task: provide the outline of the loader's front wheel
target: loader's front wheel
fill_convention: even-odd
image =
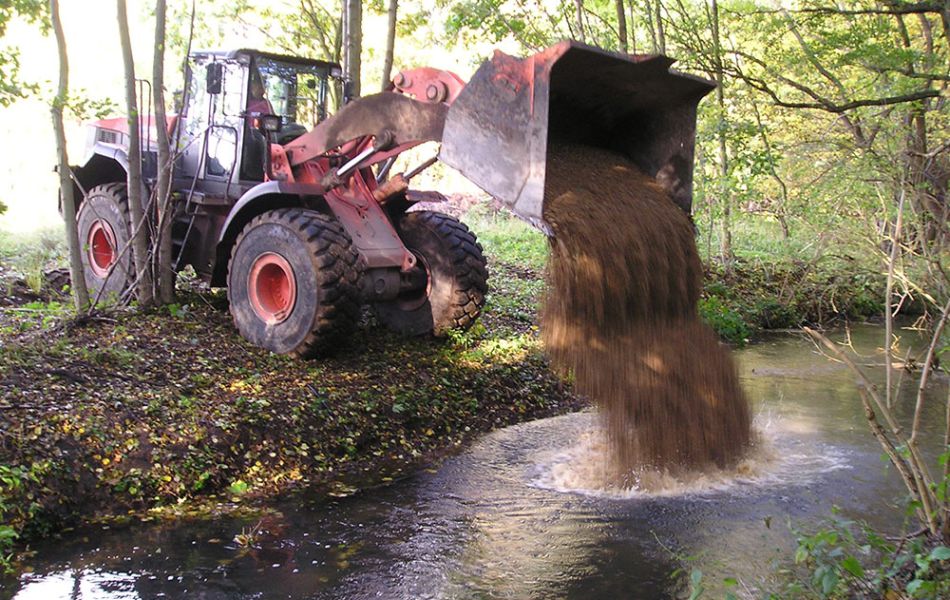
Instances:
[[[351,332],[359,317],[358,256],[348,235],[334,218],[311,210],[290,208],[270,211],[256,217],[244,228],[233,246],[228,275],[228,294],[232,317],[240,333],[252,343],[276,353],[293,353],[303,357],[310,357],[325,353]]]
[[[420,266],[426,273],[426,285],[419,289],[403,292],[397,300],[375,304],[374,308],[379,321],[394,331],[413,336],[432,334],[439,337],[451,330],[466,330],[474,323],[483,308],[487,291],[487,269],[481,246],[477,242],[475,235],[462,223],[450,215],[429,211],[406,212],[397,223],[397,230],[406,247],[414,253]]]
[[[81,256],[86,284],[92,301],[98,298],[98,303],[115,303],[127,300],[126,293],[132,285],[134,272],[131,247],[129,249],[130,227],[127,188],[126,183],[111,183],[92,187],[77,213],[78,234],[81,247]]]

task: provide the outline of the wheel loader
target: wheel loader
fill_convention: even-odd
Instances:
[[[145,116],[139,120],[143,151],[143,198],[149,198],[156,179],[156,127],[167,127],[175,156],[172,188],[174,269],[190,266],[212,286],[227,287],[231,313],[238,331],[251,342],[271,351],[308,357],[333,350],[355,326],[364,305],[371,306],[381,324],[408,335],[438,335],[472,326],[485,305],[488,275],[485,258],[474,234],[461,221],[440,212],[410,209],[418,202],[439,195],[410,189],[411,178],[438,159],[456,169],[525,220],[550,236],[544,216],[546,154],[549,140],[575,141],[621,153],[657,180],[684,211],[690,212],[695,119],[698,101],[714,87],[709,81],[671,71],[669,57],[615,54],[567,40],[524,59],[497,52],[480,67],[468,83],[450,72],[427,68],[409,69],[394,77],[387,91],[356,99],[346,98],[337,114],[328,115],[331,95],[346,93],[341,66],[335,63],[249,50],[193,52],[189,58],[181,113],[160,124]],[[85,161],[71,169],[79,204],[77,218],[87,285],[102,296],[122,299],[132,288],[131,230],[127,201],[128,119],[116,118],[91,123]],[[407,150],[431,140],[440,144],[438,154],[407,172],[390,176],[394,159]],[[155,199],[146,206],[148,219],[155,218]]]

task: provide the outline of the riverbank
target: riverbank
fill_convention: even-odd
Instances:
[[[535,329],[496,305],[470,334],[445,341],[401,339],[368,322],[337,356],[312,362],[272,355],[249,345],[233,330],[223,294],[189,292],[170,310],[114,313],[82,322],[59,321],[40,311],[17,314],[20,323],[34,321],[24,332],[4,334],[0,356],[0,479],[4,528],[24,540],[56,533],[62,527],[92,518],[217,499],[263,500],[314,487],[342,493],[355,484],[382,481],[461,446],[480,433],[517,422],[575,410],[582,404],[548,372]],[[537,275],[513,272],[495,263],[495,277],[509,282]]]
[[[269,354],[247,344],[232,327],[224,293],[184,282],[177,305],[149,311],[121,310],[78,322],[70,318],[67,299],[31,285],[33,281],[7,282],[0,310],[0,538],[5,547],[58,533],[64,527],[99,518],[141,516],[155,511],[173,513],[203,507],[260,505],[305,489],[345,495],[356,486],[383,482],[437,460],[488,430],[575,410],[585,404],[550,373],[539,342],[536,308],[543,292],[544,238],[515,220],[491,218],[474,223],[490,259],[492,290],[484,316],[470,332],[444,341],[402,339],[377,326],[369,315],[350,343],[332,358],[307,362]],[[876,310],[873,281],[860,273],[825,275],[802,264],[738,262],[730,272],[709,266],[701,314],[727,339],[740,344],[761,327],[782,328],[847,316],[860,317]]]

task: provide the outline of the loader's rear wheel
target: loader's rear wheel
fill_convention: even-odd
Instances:
[[[351,332],[359,317],[358,256],[348,235],[334,218],[311,210],[289,208],[269,211],[253,219],[240,234],[233,248],[228,273],[228,293],[231,314],[240,333],[252,343],[276,353],[293,353],[307,358],[326,352]]]
[[[464,224],[449,215],[428,211],[404,213],[397,225],[399,234],[407,248],[416,255],[419,265],[426,270],[427,284],[419,289],[403,293],[394,301],[378,303],[374,307],[378,319],[389,328],[407,335],[427,335],[443,336],[450,330],[466,330],[474,323],[484,306],[488,275],[485,258],[475,236]]]
[[[92,300],[98,295],[100,303],[115,302],[126,299],[126,293],[132,284],[134,272],[131,249],[127,248],[130,237],[130,224],[126,183],[112,183],[93,187],[79,209],[77,219],[79,240],[82,247],[81,256],[86,283]]]

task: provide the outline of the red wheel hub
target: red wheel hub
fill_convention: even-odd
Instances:
[[[413,252],[416,259],[416,264],[414,268],[423,271],[420,275],[425,277],[425,285],[413,290],[401,293],[397,300],[400,309],[407,312],[415,310],[422,306],[428,299],[431,292],[432,284],[432,273],[430,268],[428,262],[421,253]]]
[[[117,259],[117,246],[113,229],[107,221],[98,218],[92,224],[89,230],[87,242],[88,263],[94,274],[100,278],[106,277],[110,269]]]
[[[248,278],[247,287],[251,306],[261,319],[271,325],[281,323],[289,317],[295,305],[296,297],[296,283],[294,273],[288,261],[283,257],[275,253],[267,252],[257,257],[252,265]]]

